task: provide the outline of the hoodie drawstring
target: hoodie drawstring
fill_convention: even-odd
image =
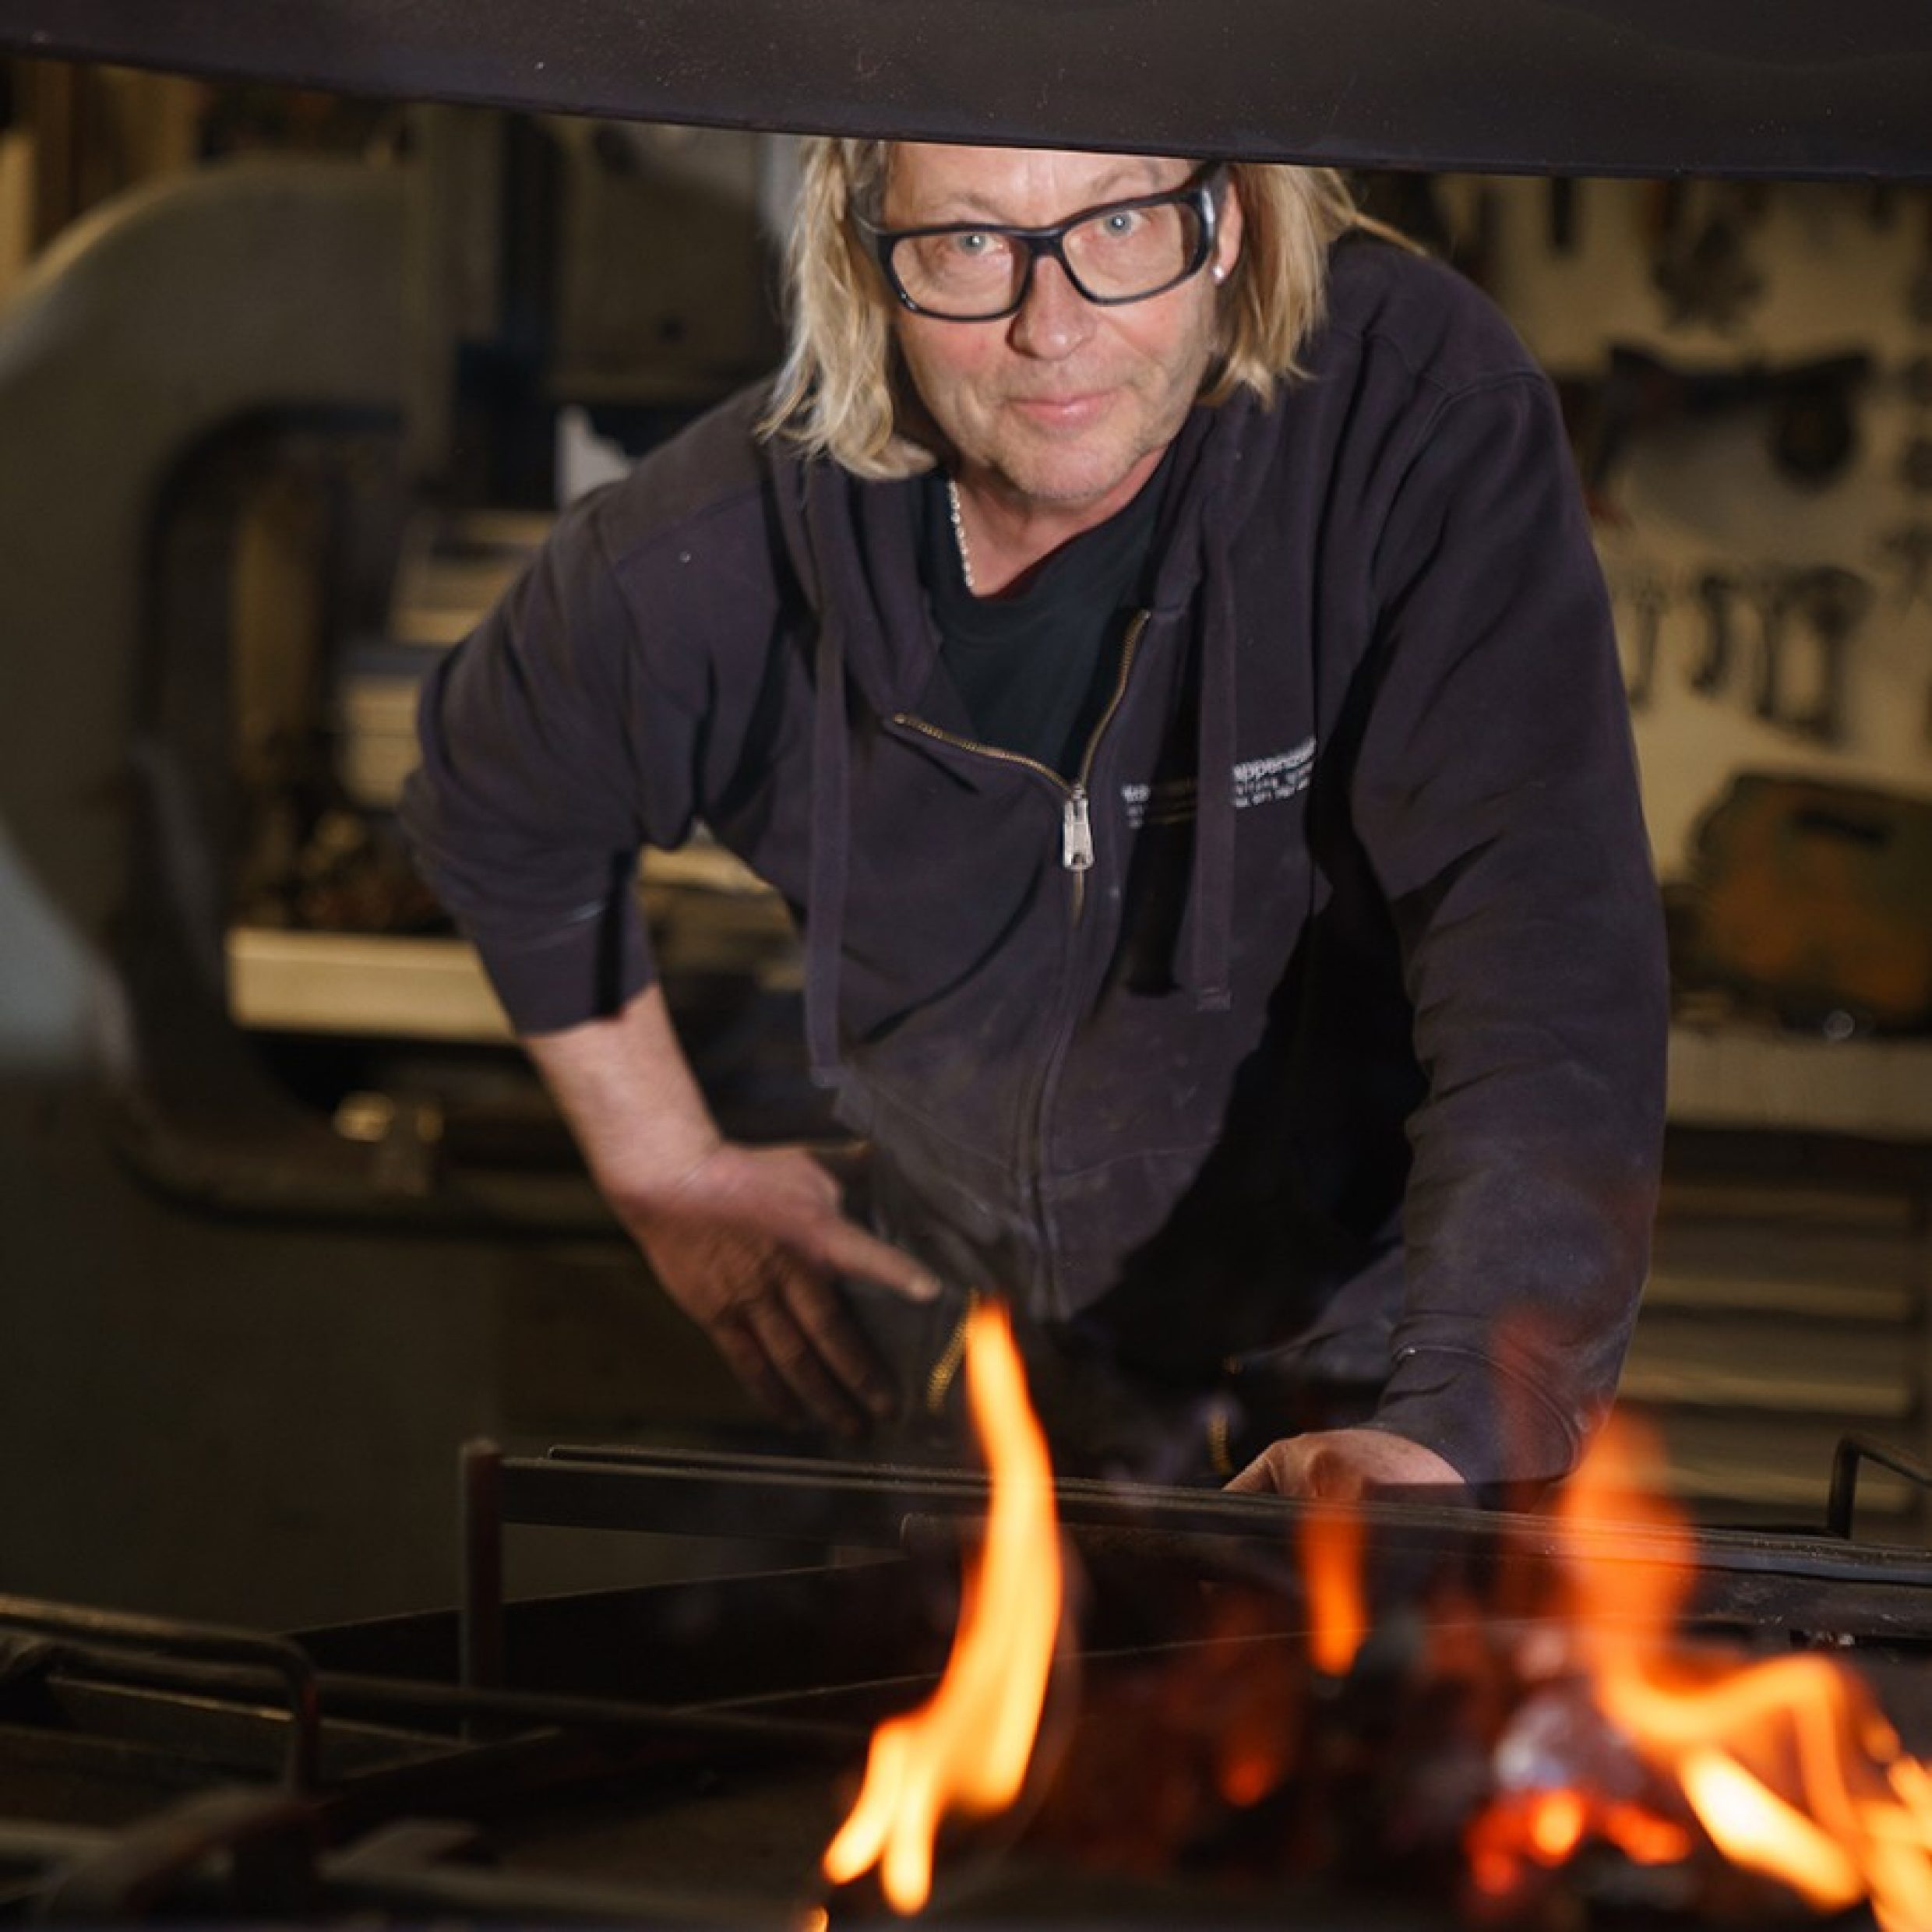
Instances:
[[[812,1063],[813,1086],[835,1088],[845,1077],[838,1056],[838,983],[844,950],[844,909],[852,833],[850,816],[850,776],[852,768],[844,688],[844,622],[837,593],[828,593],[822,577],[816,611],[820,628],[812,662],[812,854],[808,862],[810,898],[806,904],[806,1052]],[[829,466],[813,466],[806,484],[806,537],[815,568],[823,571],[823,492],[834,485]]]
[[[837,485],[828,465],[806,468],[796,494],[780,484],[777,502],[791,555],[815,580],[809,587],[817,626],[813,664],[813,746],[803,996],[805,1032],[812,1082],[821,1088],[836,1088],[843,1081],[839,1039],[839,1002],[849,855],[849,750],[842,599],[823,580],[827,548],[823,493]]]
[[[806,1028],[812,1081],[820,1088],[837,1088],[843,1078],[839,1049],[839,995],[848,865],[848,753],[841,629],[836,614],[822,613],[816,650],[813,770],[809,874],[810,893],[805,946],[804,999]]]
[[[1234,887],[1236,717],[1239,635],[1232,560],[1225,528],[1210,504],[1204,527],[1204,587],[1197,757],[1196,820],[1189,905],[1191,946],[1186,979],[1191,982],[1198,1011],[1225,1011],[1232,1005],[1231,962]]]

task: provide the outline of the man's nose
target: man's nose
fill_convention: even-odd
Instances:
[[[1093,307],[1073,284],[1061,263],[1044,253],[1035,259],[1026,297],[1010,323],[1010,339],[1014,347],[1023,354],[1048,358],[1064,356],[1085,339],[1094,325]]]

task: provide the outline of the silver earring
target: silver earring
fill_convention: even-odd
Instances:
[[[1224,283],[1228,272],[1225,266],[1217,263],[1212,271],[1212,280],[1218,284]]]

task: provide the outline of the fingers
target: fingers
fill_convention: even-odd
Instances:
[[[1317,1432],[1276,1441],[1229,1482],[1228,1490],[1239,1493],[1272,1493],[1298,1499],[1345,1504],[1359,1503],[1379,1493],[1398,1491],[1454,1493],[1462,1489],[1462,1479],[1453,1466],[1433,1450],[1391,1432],[1368,1427]]]
[[[804,1413],[841,1435],[857,1435],[872,1417],[889,1411],[891,1391],[869,1352],[832,1303],[830,1291],[795,1275],[745,1304],[735,1317],[734,1325],[741,1323],[762,1356],[763,1372],[756,1385],[761,1389],[774,1379],[783,1392],[783,1408]]]
[[[684,1239],[668,1239],[661,1229],[647,1255],[657,1278],[671,1298],[710,1336],[732,1372],[749,1394],[778,1419],[797,1426],[815,1420],[842,1433],[856,1433],[868,1412],[889,1412],[891,1395],[883,1374],[839,1307],[831,1290],[813,1279],[806,1267],[731,1230],[713,1227]]]
[[[927,1303],[938,1298],[941,1285],[933,1275],[910,1257],[843,1217],[837,1217],[816,1232],[812,1246],[815,1258],[834,1273],[851,1276],[884,1287],[915,1303]]]
[[[1286,1439],[1273,1443],[1225,1486],[1229,1492],[1242,1493],[1272,1493],[1289,1497],[1309,1498],[1325,1493],[1315,1486],[1317,1456],[1306,1447],[1304,1439]],[[1353,1500],[1345,1496],[1334,1500]]]
[[[1267,1465],[1266,1454],[1252,1461],[1234,1475],[1225,1485],[1225,1491],[1233,1493],[1278,1493]]]
[[[880,1363],[844,1309],[831,1278],[842,1275],[873,1283],[918,1303],[936,1299],[940,1286],[918,1263],[844,1217],[837,1181],[802,1148],[746,1148],[725,1143],[667,1195],[633,1205],[632,1227],[661,1282],[677,1303],[710,1331],[737,1377],[764,1405],[786,1420],[813,1419],[843,1433],[857,1433],[868,1419],[890,1416],[896,1395]]]
[[[784,1282],[784,1300],[791,1318],[845,1394],[876,1420],[889,1419],[897,1405],[894,1386],[877,1354],[849,1315],[837,1289],[809,1276],[794,1274]]]
[[[734,1313],[707,1324],[707,1331],[739,1382],[767,1412],[788,1425],[802,1427],[813,1419],[810,1413],[794,1394],[746,1315]]]

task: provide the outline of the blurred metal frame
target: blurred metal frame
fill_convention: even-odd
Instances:
[[[1932,10],[1915,0],[0,0],[0,48],[394,97],[792,131],[1278,158],[1342,165],[1546,173],[1932,178]]]

